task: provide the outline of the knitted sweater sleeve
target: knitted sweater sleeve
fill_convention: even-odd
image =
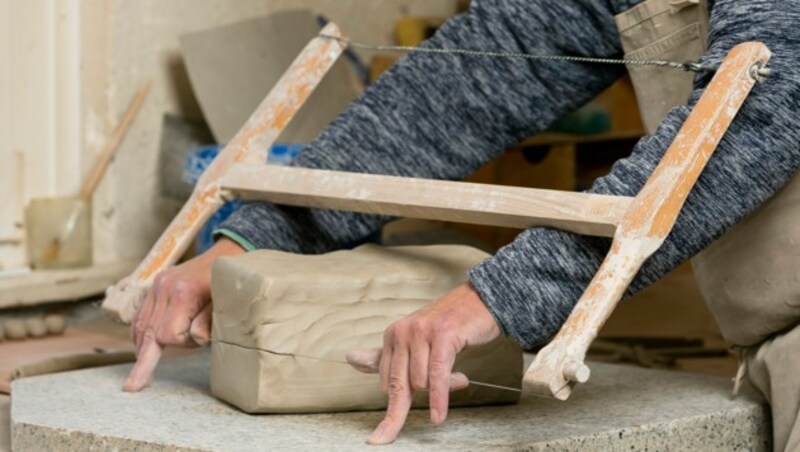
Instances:
[[[629,295],[651,284],[668,272],[697,253],[769,198],[793,176],[800,165],[800,129],[796,123],[800,113],[800,61],[797,50],[800,45],[800,3],[777,0],[715,0],[711,18],[710,47],[702,62],[706,64],[718,64],[730,49],[741,42],[756,40],[766,43],[774,53],[770,63],[773,73],[765,82],[755,87],[690,194],[674,228],[661,248],[646,262],[628,291]],[[523,232],[514,242],[471,270],[470,280],[506,331],[527,348],[532,348],[545,342],[557,332],[597,269],[609,246],[609,240],[579,236],[549,229],[537,228]],[[671,142],[710,79],[706,76],[698,79],[688,107],[675,108],[663,122],[655,134],[640,141],[630,157],[616,163],[609,175],[598,179],[590,191],[596,193],[633,196],[638,192]]]
[[[464,178],[517,142],[544,129],[553,122],[588,101],[622,74],[625,68],[558,62],[545,62],[412,53],[403,58],[351,105],[293,162],[294,166],[355,172],[455,180]],[[614,57],[621,53],[610,2],[602,0],[481,0],[475,2],[468,13],[451,19],[424,46],[551,54]],[[325,210],[293,208],[263,203],[248,203],[221,226],[220,232],[250,248],[268,248],[303,253],[321,253],[355,242],[379,229],[388,217]]]

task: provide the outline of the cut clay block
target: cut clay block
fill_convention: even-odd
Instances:
[[[12,319],[5,322],[4,326],[5,332],[5,337],[10,340],[21,340],[26,338],[28,334],[26,326],[24,320],[18,319]]]
[[[43,319],[39,317],[32,317],[24,320],[26,330],[29,337],[34,338],[40,338],[45,336],[48,334],[47,327]]]
[[[367,244],[352,251],[339,251],[322,255],[299,255],[273,251],[261,251],[217,259],[212,274],[213,319],[212,331],[211,391],[215,396],[250,413],[300,413],[380,409],[386,407],[386,395],[381,391],[378,375],[360,373],[343,363],[347,351],[381,346],[384,329],[393,322],[428,304],[466,280],[466,273],[469,268],[487,257],[485,253],[469,247],[452,245],[386,248]],[[522,351],[514,341],[501,338],[489,344],[468,349],[459,354],[454,368],[473,380],[520,389],[523,369]],[[451,394],[451,406],[517,403],[520,393],[474,385]],[[427,392],[415,396],[415,406],[422,407],[427,404]]]

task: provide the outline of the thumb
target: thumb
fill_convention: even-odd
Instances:
[[[200,346],[207,344],[210,340],[210,333],[212,314],[212,306],[209,302],[198,314],[192,321],[190,327],[189,332],[190,336],[195,343]]]
[[[366,373],[379,373],[379,365],[383,348],[373,348],[371,349],[360,349],[351,351],[346,354],[346,360],[352,367],[361,372]]]

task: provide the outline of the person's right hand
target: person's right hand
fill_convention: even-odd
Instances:
[[[230,239],[222,238],[207,252],[182,264],[163,271],[157,275],[144,303],[137,307],[131,322],[132,335],[137,352],[137,360],[122,389],[131,392],[139,391],[149,384],[165,346],[170,345],[189,347],[200,346],[209,342],[212,309],[210,292],[211,266],[217,257],[244,253],[243,249]]]

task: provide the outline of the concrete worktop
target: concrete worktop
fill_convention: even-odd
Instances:
[[[12,439],[15,450],[177,450],[186,449],[238,451],[304,449],[344,450],[369,449],[363,442],[382,417],[381,412],[369,412],[311,415],[247,415],[211,397],[208,385],[208,357],[207,353],[162,362],[153,386],[136,395],[119,391],[130,364],[16,380],[12,390]],[[729,380],[674,372],[643,369],[629,366],[591,363],[593,374],[589,382],[579,387],[567,402],[538,398],[525,393],[519,406],[453,409],[444,426],[434,427],[427,422],[427,412],[413,411],[402,434],[392,447],[400,450],[445,449],[473,450],[494,449],[573,450],[769,450],[771,436],[768,411],[763,402],[749,392],[731,401]]]

